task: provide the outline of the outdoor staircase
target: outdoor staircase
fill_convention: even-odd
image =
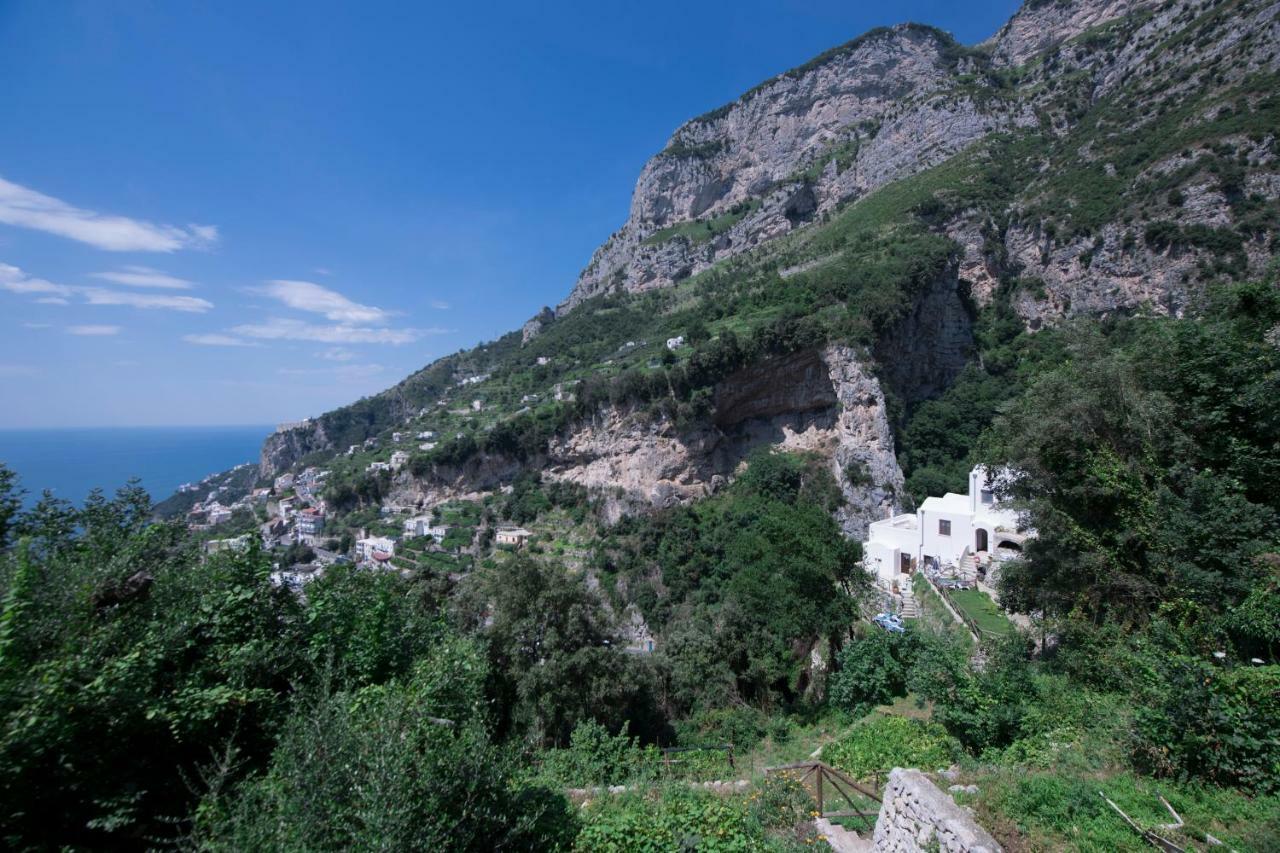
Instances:
[[[901,607],[900,616],[904,619],[915,619],[919,618],[919,609],[917,601],[912,591],[908,590],[903,590],[901,597]]]
[[[959,562],[958,570],[960,578],[971,583],[976,583],[978,572],[977,562],[973,553],[966,550]]]
[[[830,821],[825,818],[819,818],[814,821],[815,829],[824,836],[829,847],[836,853],[874,853],[874,844],[871,839],[861,837],[856,833]]]

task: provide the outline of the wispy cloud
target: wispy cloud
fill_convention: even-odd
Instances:
[[[207,333],[205,334],[192,334],[184,335],[182,339],[187,343],[204,346],[227,347],[260,347],[260,343],[253,341],[248,341],[229,335],[217,333]]]
[[[358,365],[346,365],[324,368],[281,368],[276,371],[279,375],[300,377],[309,376],[316,376],[331,377],[340,381],[351,381],[368,378],[382,373],[385,369],[383,365],[377,364],[360,364]]]
[[[0,223],[37,230],[78,241],[108,251],[172,252],[177,250],[207,248],[218,241],[217,226],[191,224],[184,226],[154,223],[122,216],[102,214],[77,207],[58,199],[0,178]]]
[[[329,344],[401,344],[410,343],[427,334],[445,334],[448,330],[441,329],[399,329],[360,327],[345,325],[316,325],[293,319],[273,318],[264,323],[239,325],[232,328],[231,333],[244,337],[267,340],[285,340],[308,341]]]
[[[79,296],[88,305],[128,306],[143,309],[160,309],[196,313],[202,313],[214,307],[212,302],[198,297],[121,291],[100,287],[68,286],[29,276],[19,268],[8,264],[0,263],[0,288],[17,294],[39,296],[35,301],[40,303],[65,305],[69,303],[68,297]]]
[[[350,350],[339,347],[334,347],[316,354],[318,357],[324,359],[332,361],[350,361],[356,357],[356,353]]]
[[[124,285],[148,288],[161,288],[186,290],[193,288],[193,283],[187,280],[172,276],[161,271],[143,266],[126,266],[119,270],[113,271],[92,273],[91,277]]]
[[[0,262],[0,288],[18,294],[49,294],[61,296],[66,296],[72,293],[73,289],[65,285],[58,284],[42,279],[28,276],[20,268]]]
[[[442,300],[432,300],[430,303],[431,307],[440,310],[446,310],[450,308],[450,303],[446,302]]]
[[[273,280],[267,282],[263,290],[265,294],[294,309],[322,315],[334,322],[345,324],[383,324],[389,319],[390,314],[382,309],[357,303],[335,291],[312,282],[296,280]]]
[[[118,291],[92,287],[76,289],[84,296],[87,303],[93,305],[111,305],[128,306],[144,309],[164,309],[195,313],[202,313],[214,307],[212,303],[204,299],[190,296],[181,296]]]
[[[29,322],[25,322],[21,324],[26,328],[36,330],[50,328],[51,324],[47,323]]]
[[[121,326],[111,325],[78,325],[68,326],[66,330],[69,334],[80,336],[110,336],[118,334],[121,330]]]

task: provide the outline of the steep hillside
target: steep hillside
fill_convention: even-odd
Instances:
[[[1006,382],[994,348],[1019,330],[1037,330],[1068,317],[1193,311],[1207,283],[1264,275],[1271,267],[1280,212],[1275,130],[1280,124],[1280,4],[1255,0],[1150,3],[1087,1],[1029,3],[991,40],[974,48],[958,45],[944,33],[915,24],[874,31],[762,84],[732,103],[684,124],[641,172],[627,222],[598,251],[563,305],[490,344],[440,360],[386,392],[269,438],[262,454],[263,477],[331,454],[408,424],[447,436],[380,491],[407,503],[498,489],[525,467],[611,495],[609,514],[696,498],[716,491],[753,447],[763,444],[811,449],[824,455],[848,502],[840,517],[848,534],[905,501],[913,422],[923,403],[985,378]],[[686,344],[669,350],[664,341],[681,334]]]

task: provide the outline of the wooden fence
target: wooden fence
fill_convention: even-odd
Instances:
[[[863,821],[867,830],[873,829],[878,815],[879,794],[881,774],[877,773],[870,786],[854,780],[844,773],[820,761],[809,761],[765,768],[765,776],[791,774],[814,795],[819,815],[823,817],[854,817]],[[828,802],[843,800],[844,808],[828,809]],[[875,810],[867,810],[864,802],[860,802],[859,798],[877,803]]]

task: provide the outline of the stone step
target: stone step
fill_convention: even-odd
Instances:
[[[871,839],[862,838],[854,832],[836,824],[825,818],[819,818],[814,821],[814,825],[819,834],[823,836],[830,847],[836,853],[869,853],[875,849]]]

